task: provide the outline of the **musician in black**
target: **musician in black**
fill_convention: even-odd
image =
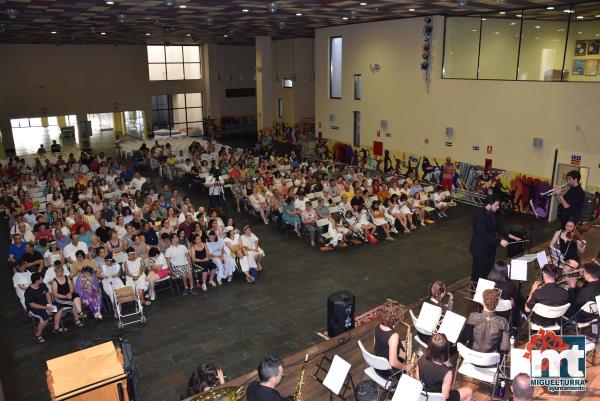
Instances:
[[[574,316],[578,322],[587,322],[595,318],[597,314],[588,313],[584,311],[580,311],[581,307],[590,301],[595,302],[596,296],[600,296],[600,265],[593,263],[588,263],[583,266],[583,277],[585,281],[584,285],[580,287],[577,287],[577,278],[575,277],[568,278],[567,281],[569,287],[568,292],[571,306],[566,316]]]
[[[564,194],[558,187],[555,194],[559,203],[558,210],[558,215],[561,223],[564,227],[569,218],[573,218],[576,223],[580,222],[581,214],[585,201],[585,193],[580,184],[581,174],[576,170],[572,170],[566,174],[566,185],[568,189]]]
[[[254,381],[248,386],[247,393],[247,401],[287,401],[287,399],[281,396],[279,392],[275,389],[279,384],[283,376],[283,362],[278,356],[268,356],[262,360],[258,368],[258,373],[259,381]]]
[[[542,267],[543,282],[537,281],[533,284],[525,306],[525,312],[530,313],[537,302],[547,306],[561,306],[569,303],[569,295],[566,290],[556,283],[556,278],[560,269],[552,264],[547,264]],[[544,327],[553,325],[557,319],[552,319],[541,317],[534,313],[530,318],[533,323]]]
[[[505,238],[498,239],[498,235],[502,237],[507,237],[515,241],[520,241],[521,239],[509,233],[498,220],[496,213],[500,207],[500,200],[494,195],[487,195],[485,202],[485,208],[473,218],[473,232],[472,239],[470,243],[469,250],[473,257],[471,277],[471,281],[477,283],[478,279],[487,277],[494,264],[495,260],[497,246],[507,247],[509,243]]]

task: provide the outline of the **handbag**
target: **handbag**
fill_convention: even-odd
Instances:
[[[367,232],[367,239],[370,244],[374,245],[378,243],[378,240],[371,232]]]

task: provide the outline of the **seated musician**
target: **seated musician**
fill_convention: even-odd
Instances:
[[[508,352],[510,349],[510,327],[506,318],[495,314],[495,310],[500,299],[501,290],[497,289],[488,289],[483,292],[483,312],[472,312],[469,316],[466,322],[467,327],[472,328],[471,344],[471,348],[476,351],[485,353],[496,352]]]
[[[404,363],[404,358],[406,354],[404,347],[400,341],[399,335],[395,330],[402,320],[406,312],[405,308],[401,305],[393,301],[388,300],[384,304],[380,313],[380,323],[375,327],[374,338],[374,351],[375,355],[387,359],[392,367],[390,370],[376,370],[376,372],[386,380],[395,375],[398,379],[398,373],[402,370],[410,371],[412,366]]]
[[[596,296],[600,296],[600,265],[593,263],[588,263],[583,266],[583,276],[585,283],[580,287],[577,286],[577,277],[568,277],[567,282],[569,286],[568,292],[571,306],[566,316],[574,316],[578,322],[587,322],[597,317],[597,314],[591,314],[580,310],[582,306],[591,301],[595,302]]]
[[[187,397],[190,397],[200,393],[205,392],[225,383],[224,375],[222,370],[217,368],[211,363],[205,363],[200,365],[199,365],[189,378],[187,392]]]
[[[283,362],[278,356],[268,356],[262,360],[258,368],[258,373],[259,381],[254,381],[248,386],[246,399],[249,401],[286,401],[286,398],[282,397],[276,389],[280,382],[283,376]]]
[[[569,295],[566,290],[556,283],[556,278],[560,269],[552,264],[547,264],[542,267],[543,282],[536,281],[532,286],[530,293],[526,302],[525,311],[527,313],[531,312],[535,304],[540,303],[547,306],[560,306],[569,303]],[[545,318],[534,314],[531,317],[532,322],[541,326],[550,326],[554,324],[556,319]]]
[[[472,390],[467,387],[462,387],[455,390],[452,389],[452,370],[447,365],[449,358],[449,343],[445,335],[440,333],[437,333],[432,335],[424,355],[418,360],[417,379],[421,381],[424,386],[423,391],[434,393],[441,393],[447,401],[470,401],[472,396]]]
[[[446,313],[447,310],[452,310],[453,305],[453,297],[451,293],[447,292],[447,290],[444,282],[440,280],[437,280],[430,284],[428,297],[423,301],[442,308],[442,315]],[[417,331],[417,334],[420,340],[424,343],[428,343],[431,336]]]
[[[508,266],[504,261],[497,261],[487,277],[488,280],[495,282],[495,288],[500,289],[501,291],[501,300],[510,300],[512,304],[512,327],[519,327],[520,318],[521,312],[524,308],[525,300],[514,282],[509,279]],[[502,316],[508,319],[511,314],[509,310],[505,312],[496,312],[497,315]]]
[[[576,227],[576,222],[574,218],[570,217],[561,229],[555,232],[554,236],[550,242],[549,246],[559,249],[565,260],[571,259],[580,262],[582,253],[585,251],[585,242]]]

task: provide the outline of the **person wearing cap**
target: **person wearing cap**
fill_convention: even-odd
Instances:
[[[509,233],[497,218],[497,212],[500,207],[500,200],[494,195],[488,195],[485,200],[485,207],[473,218],[473,232],[469,250],[473,258],[472,263],[471,281],[476,284],[480,278],[486,278],[494,265],[497,246],[507,247],[509,243],[505,238],[507,237],[512,240],[516,241],[520,241],[521,239]]]
[[[120,278],[121,268],[119,264],[115,263],[114,259],[110,256],[106,256],[103,263],[101,267],[101,272],[99,272],[98,276],[101,280],[103,289],[113,302],[115,302],[114,295],[116,290],[124,287],[123,281]]]

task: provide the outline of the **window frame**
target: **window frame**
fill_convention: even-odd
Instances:
[[[165,79],[150,79],[150,68],[149,71],[149,81],[153,82],[160,81],[171,81],[192,80],[203,79],[202,68],[202,62],[201,45],[172,45],[168,46],[169,47],[179,47],[181,51],[181,61],[173,62],[169,62],[167,56],[167,46],[165,45],[147,45],[146,50],[147,62],[148,66],[153,65],[160,65],[164,66]],[[150,62],[148,58],[148,46],[158,46],[162,47],[164,56],[164,62]],[[194,61],[192,62],[186,61],[184,47],[196,47],[198,50],[198,57],[199,61]],[[179,79],[169,79],[168,68],[169,65],[180,65],[181,67],[183,78]],[[199,78],[186,78],[186,65],[193,65],[197,64],[201,67],[199,68],[200,74]]]
[[[166,107],[163,107],[161,102],[151,100],[152,108],[151,110],[153,119],[152,130],[153,134],[158,129],[169,129],[169,136],[172,136],[173,131],[177,130],[176,126],[184,123],[186,130],[186,136],[189,136],[190,124],[196,123],[200,123],[201,130],[204,134],[204,120],[203,116],[204,102],[204,97],[202,92],[185,92],[181,93],[152,95],[153,99],[160,96],[166,96]],[[163,112],[167,111],[167,128],[161,128],[156,125],[155,113]],[[188,98],[190,94],[200,94],[200,106],[187,106]],[[179,95],[183,95],[184,107],[173,107],[173,97]],[[174,121],[174,110],[184,110],[185,121]],[[190,119],[188,110],[200,110],[201,120]]]
[[[343,36],[333,36],[329,38],[329,64],[329,98],[332,99],[342,100],[342,87],[343,79],[342,75],[343,69],[342,71],[343,58],[342,60],[343,54]],[[339,53],[341,53],[340,58],[339,86],[339,97],[333,95],[333,73],[332,64],[333,46],[332,46],[334,39],[340,39],[340,45],[342,49]]]

